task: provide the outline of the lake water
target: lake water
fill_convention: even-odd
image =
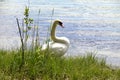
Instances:
[[[31,0],[29,1],[30,5],[30,17],[34,19],[36,21],[38,21],[38,10],[40,9],[41,11],[39,19],[39,31],[40,41],[42,44],[47,34],[48,28],[50,26],[52,11],[54,7],[54,14],[52,18],[52,20],[59,19],[63,21],[65,28],[63,29],[62,30],[59,26],[57,29],[57,36],[65,36],[69,38],[71,42],[71,45],[69,51],[65,54],[68,56],[74,56],[83,55],[87,52],[93,52],[100,57],[102,57],[106,58],[107,63],[113,65],[120,66],[120,1],[118,0]],[[21,19],[25,16],[23,16],[25,6],[29,4],[27,0],[0,0],[0,48],[3,49],[7,49],[16,48],[16,46],[20,47],[20,42],[19,35],[16,22],[16,17],[20,19]]]

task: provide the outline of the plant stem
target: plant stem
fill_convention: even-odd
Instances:
[[[18,18],[16,18],[19,31],[19,33],[22,45],[22,59],[21,68],[24,64],[24,44],[22,35],[21,30],[19,23],[19,22]]]
[[[39,8],[38,17],[38,21],[36,31],[36,39],[35,48],[36,48],[40,45],[39,40],[39,30],[38,32],[39,20],[40,12],[41,12]]]
[[[52,19],[54,15],[54,8],[53,8],[51,17],[51,21],[49,31],[50,34],[52,27]],[[51,38],[50,39],[51,41]]]

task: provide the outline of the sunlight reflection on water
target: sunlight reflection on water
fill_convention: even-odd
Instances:
[[[32,17],[36,22],[38,18],[38,10],[41,9],[41,11],[39,23],[39,32],[41,41],[42,43],[45,39],[48,27],[50,26],[50,22],[53,7],[55,10],[53,20],[56,19],[61,19],[63,22],[66,28],[64,30],[60,28],[57,29],[57,36],[65,36],[69,38],[71,42],[71,45],[69,50],[67,54],[65,55],[70,55],[74,56],[78,55],[82,55],[86,52],[90,51],[91,52],[98,52],[97,55],[107,56],[108,62],[113,64],[112,60],[115,59],[117,56],[119,59],[120,51],[120,17],[120,1],[116,0],[99,0],[101,1],[95,0],[92,1],[90,0],[43,0],[37,1],[33,0],[30,0],[30,17]],[[23,17],[24,9],[27,4],[27,0],[20,0],[22,1],[16,0],[0,0],[0,48],[6,48],[8,49],[13,48],[16,46],[20,46],[19,36],[15,18],[17,17],[20,19],[24,18]],[[116,64],[120,66],[120,61],[118,58]]]

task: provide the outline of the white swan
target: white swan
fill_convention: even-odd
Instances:
[[[65,37],[56,37],[55,32],[57,25],[62,26],[60,27],[64,28],[63,25],[63,23],[59,20],[55,20],[52,25],[51,34],[51,40],[53,40],[48,43],[50,45],[45,44],[42,46],[42,50],[46,50],[47,48],[51,51],[56,55],[59,56],[63,56],[67,51],[69,47],[70,43],[69,39]]]

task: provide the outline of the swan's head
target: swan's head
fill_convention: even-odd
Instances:
[[[62,21],[58,20],[56,20],[55,23],[63,28],[64,28]]]

